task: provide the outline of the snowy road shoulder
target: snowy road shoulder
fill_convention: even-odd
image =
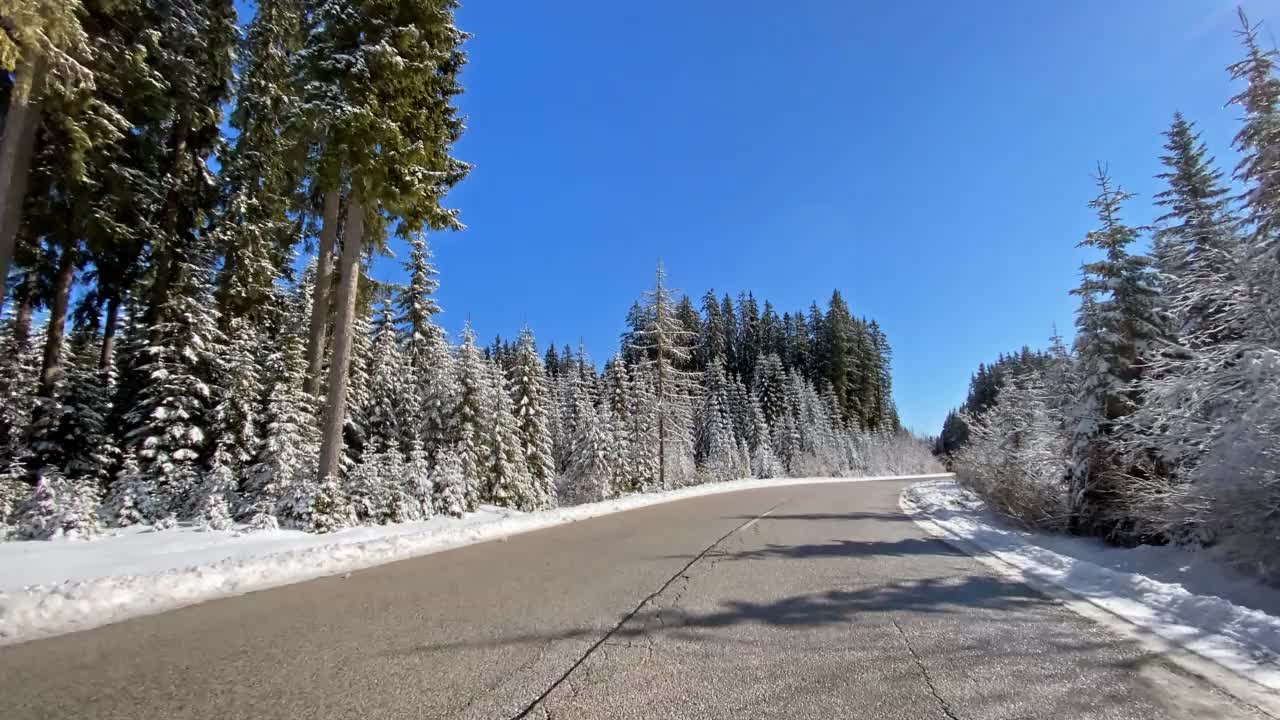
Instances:
[[[590,518],[688,498],[751,489],[803,484],[943,477],[938,475],[854,478],[809,478],[736,481],[695,486],[665,492],[631,495],[619,499],[531,513],[486,507],[461,519],[437,517],[427,521],[383,526],[361,527],[321,536],[294,531],[237,532],[203,531],[183,527],[159,531],[133,528],[88,541],[65,540],[0,543],[0,645],[80,630],[207,601],[338,574]]]
[[[983,551],[976,558],[1004,573],[1018,575],[1036,586],[1060,589],[1077,611],[1112,625],[1124,621],[1140,629],[1139,636],[1159,638],[1154,643],[1180,650],[1202,664],[1191,670],[1207,675],[1204,661],[1233,673],[1231,692],[1273,710],[1280,704],[1280,590],[1264,587],[1223,567],[1208,555],[1170,547],[1114,548],[1091,539],[1036,533],[1013,528],[994,518],[981,501],[950,479],[920,482],[904,490],[899,504],[924,528],[939,537]]]

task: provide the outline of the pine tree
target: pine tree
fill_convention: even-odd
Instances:
[[[527,511],[536,509],[542,505],[540,488],[535,486],[526,463],[519,425],[503,371],[496,362],[488,362],[487,379],[483,397],[484,420],[483,425],[483,448],[481,460],[481,472],[484,480],[481,490],[481,501],[504,507],[511,507]]]
[[[216,444],[222,451],[222,459],[231,475],[239,476],[251,460],[260,441],[261,409],[265,393],[261,370],[263,363],[263,346],[255,324],[244,318],[236,318],[230,323],[224,352],[216,359],[217,387],[218,391],[211,418]]]
[[[340,279],[334,340],[318,474],[320,479],[337,473],[343,444],[341,431],[350,358],[351,326],[359,280],[359,263],[368,222],[371,237],[380,238],[383,220],[396,220],[399,231],[413,234],[425,226],[434,229],[461,228],[455,212],[440,204],[450,188],[464,177],[470,167],[448,155],[464,126],[451,101],[461,90],[457,77],[466,58],[460,47],[467,36],[453,26],[454,0],[402,0],[362,5],[358,13],[340,0],[326,0],[316,9],[317,24],[298,60],[305,84],[303,115],[317,128],[320,151],[314,166],[325,190],[347,183],[343,249],[337,272]]]
[[[96,482],[84,482],[68,478],[57,468],[49,467],[41,471],[34,492],[15,512],[15,521],[18,537],[25,539],[46,539],[65,536],[80,537],[94,534],[100,529],[98,510],[101,494]]]
[[[750,446],[750,469],[753,476],[759,478],[775,478],[784,476],[785,469],[773,449],[771,428],[766,421],[765,416],[757,399],[753,396],[750,400],[751,425]]]
[[[293,527],[307,527],[310,523],[310,498],[315,493],[314,467],[319,445],[319,438],[314,397],[304,390],[302,381],[307,371],[304,355],[304,338],[297,331],[284,334],[278,349],[269,355],[265,370],[270,383],[263,419],[264,432],[256,448],[254,458],[247,471],[245,503],[239,514],[254,525],[269,527],[275,524],[277,517]]]
[[[643,327],[635,332],[634,345],[641,357],[638,367],[652,376],[656,406],[657,441],[655,449],[659,474],[658,485],[663,489],[690,479],[692,468],[691,439],[688,434],[691,418],[691,392],[696,383],[694,376],[681,368],[690,363],[691,353],[690,347],[696,335],[681,324],[675,313],[675,292],[665,286],[665,272],[660,263],[657,268],[654,288],[646,293],[646,302],[643,308]]]
[[[1209,329],[1223,326],[1231,301],[1229,293],[1238,280],[1234,268],[1238,250],[1227,200],[1227,189],[1221,185],[1221,173],[1213,168],[1213,161],[1192,125],[1176,112],[1171,127],[1165,134],[1167,155],[1160,158],[1168,170],[1158,176],[1169,186],[1156,196],[1156,202],[1168,211],[1156,221],[1162,225],[1153,235],[1154,257],[1162,277],[1162,296],[1175,319],[1174,329],[1192,343],[1216,341],[1217,332]]]
[[[484,408],[484,398],[487,376],[483,358],[475,344],[475,337],[468,322],[462,332],[462,343],[457,350],[457,372],[458,392],[452,444],[460,462],[465,483],[465,509],[473,512],[480,500],[480,484],[483,478],[482,466],[484,450],[483,446],[485,413]]]
[[[511,390],[519,440],[534,492],[534,509],[554,507],[556,503],[556,470],[553,455],[552,435],[549,428],[549,419],[555,408],[548,400],[548,381],[538,357],[533,333],[526,327],[521,332],[515,353],[511,384]]]
[[[716,359],[703,374],[701,404],[695,418],[695,443],[696,457],[709,480],[716,481],[731,480],[746,474],[738,465],[738,447],[730,414],[728,385],[723,362]]]
[[[603,411],[604,419],[592,405],[588,393],[577,391],[575,399],[575,422],[569,466],[565,474],[561,495],[573,504],[601,501],[612,496],[613,490],[610,481],[613,471],[608,462],[611,439],[608,434],[607,409]]]
[[[211,286],[201,253],[195,251],[175,263],[174,275],[167,284],[165,304],[155,310],[155,322],[150,329],[151,339],[137,372],[145,381],[126,419],[127,426],[126,445],[138,461],[138,469],[153,497],[139,505],[165,514],[144,518],[151,522],[169,515],[190,514],[193,492],[201,477],[201,462],[210,450],[213,402],[216,394],[211,383],[224,340],[217,328],[210,297]]]
[[[421,433],[423,448],[429,457],[435,459],[454,443],[460,389],[454,360],[444,337],[441,333],[426,339],[419,378],[421,399],[420,412],[422,420]]]
[[[451,450],[445,449],[439,453],[430,475],[432,486],[434,490],[434,503],[436,512],[443,515],[459,518],[467,512],[467,480],[463,470],[461,457]]]
[[[1165,336],[1165,320],[1158,312],[1158,286],[1149,257],[1131,254],[1127,249],[1137,239],[1138,230],[1122,223],[1119,214],[1123,202],[1132,196],[1113,186],[1104,172],[1098,171],[1099,195],[1090,203],[1101,223],[1100,229],[1089,232],[1082,244],[1102,250],[1103,258],[1083,265],[1083,281],[1072,293],[1083,298],[1077,318],[1077,349],[1081,370],[1080,408],[1073,413],[1079,422],[1073,432],[1070,504],[1073,530],[1113,536],[1124,531],[1116,525],[1114,506],[1123,498],[1126,468],[1118,465],[1116,441],[1112,436],[1116,421],[1133,412],[1141,403],[1133,387],[1142,374],[1142,361]]]
[[[274,279],[286,270],[296,235],[295,223],[289,217],[299,179],[298,154],[290,145],[298,138],[285,130],[296,117],[298,92],[291,62],[302,43],[302,3],[298,0],[259,0],[242,42],[235,106],[228,123],[237,131],[235,144],[220,175],[227,199],[214,234],[215,246],[224,258],[219,285],[219,305],[227,319],[271,311]]]
[[[411,377],[401,355],[399,339],[388,304],[383,305],[374,331],[367,369],[368,379],[368,398],[364,408],[365,442],[369,452],[385,453],[400,452],[407,447],[416,428],[401,425],[403,421],[412,420],[412,414],[407,411],[405,379]]]
[[[75,332],[73,339],[70,365],[65,380],[66,389],[58,436],[60,467],[66,476],[80,482],[91,483],[100,488],[105,488],[119,459],[119,452],[108,424],[114,385],[114,373],[112,369],[100,370],[94,341],[98,338],[85,330]]]
[[[19,305],[19,313],[6,319],[0,327],[0,459],[7,462],[21,453],[23,437],[29,426],[36,399],[33,392],[39,368],[31,354],[30,321],[31,308],[29,302]]]

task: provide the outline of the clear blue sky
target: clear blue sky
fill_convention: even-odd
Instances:
[[[831,0],[613,3],[596,0],[470,1],[459,12],[458,25],[473,34],[461,103],[470,120],[457,154],[476,168],[450,198],[469,229],[431,237],[441,276],[442,323],[453,334],[469,316],[481,340],[513,335],[528,321],[541,343],[583,343],[598,363],[614,353],[628,306],[650,282],[656,259],[665,261],[673,285],[693,295],[748,289],[783,310],[799,309],[839,288],[856,312],[878,319],[893,344],[895,395],[905,424],[919,431],[936,433],[947,410],[962,400],[975,365],[1023,344],[1043,345],[1054,322],[1070,335],[1081,252],[1074,247],[1093,221],[1087,208],[1095,162],[1107,161],[1115,178],[1139,195],[1129,217],[1149,221],[1162,136],[1175,109],[1199,123],[1212,150],[1227,162],[1237,112],[1224,106],[1233,89],[1223,68],[1241,54],[1233,36],[1235,3],[1188,0],[1033,2],[838,2]],[[377,275],[399,280],[398,261],[380,260]],[[1266,18],[1267,2],[1245,2],[1255,20]]]

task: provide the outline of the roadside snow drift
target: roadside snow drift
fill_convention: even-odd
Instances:
[[[1076,596],[1174,644],[1271,690],[1280,690],[1280,592],[1232,572],[1206,552],[1192,552],[1174,547],[1114,548],[1095,540],[1023,531],[1000,524],[979,499],[949,479],[919,483],[906,489],[900,499],[903,509],[934,534],[953,536],[979,547],[1028,578],[1061,587]]]
[[[0,543],[0,645],[74,631],[206,601],[342,573],[589,518],[687,498],[759,488],[804,484],[946,477],[938,475],[855,478],[810,478],[736,481],[703,485],[531,513],[488,507],[460,519],[438,517],[422,522],[355,528],[322,536],[295,531],[201,531],[187,527],[156,531],[134,527],[88,541],[65,540]]]

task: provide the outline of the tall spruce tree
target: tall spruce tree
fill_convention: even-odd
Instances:
[[[519,442],[532,484],[532,503],[535,508],[555,507],[556,502],[556,474],[549,423],[549,416],[553,409],[548,401],[548,382],[541,362],[538,357],[533,332],[526,326],[521,332],[516,348],[511,376],[511,390]]]
[[[1099,249],[1104,256],[1083,266],[1082,284],[1071,292],[1083,299],[1077,318],[1077,351],[1081,365],[1080,407],[1074,414],[1079,424],[1073,429],[1071,483],[1068,499],[1073,530],[1114,536],[1127,531],[1117,523],[1116,507],[1123,501],[1128,470],[1119,458],[1115,422],[1133,412],[1142,402],[1134,387],[1143,372],[1143,360],[1166,335],[1166,324],[1158,309],[1158,283],[1149,257],[1130,253],[1130,246],[1137,240],[1139,230],[1123,223],[1119,215],[1123,204],[1131,195],[1114,186],[1101,168],[1096,179],[1100,194],[1088,204],[1096,211],[1100,227],[1088,233],[1082,245]]]

